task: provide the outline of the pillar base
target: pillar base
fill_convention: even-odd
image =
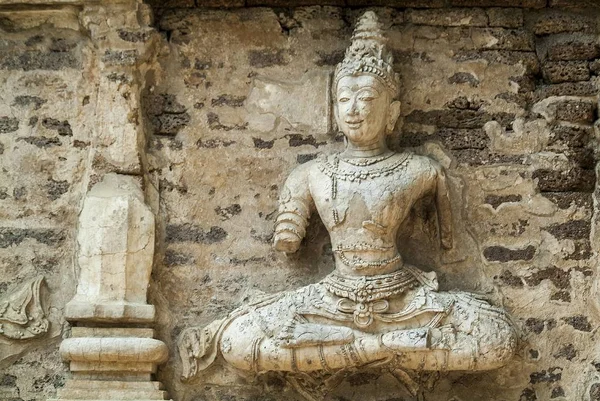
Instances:
[[[57,398],[49,401],[112,401],[117,400],[142,401],[169,400],[168,396],[162,384],[156,381],[148,382],[112,381],[84,380],[75,380],[68,380],[63,388],[58,390]]]

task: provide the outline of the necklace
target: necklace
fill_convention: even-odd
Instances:
[[[343,158],[339,159],[347,163],[356,166],[367,166],[375,164],[387,159],[394,155],[393,151],[387,154],[382,156],[377,157],[361,158]]]
[[[372,179],[384,176],[388,176],[401,170],[405,170],[413,155],[407,152],[395,162],[383,167],[375,168],[362,168],[389,158],[396,153],[392,153],[388,156],[387,154],[382,160],[377,160],[363,166],[364,165],[353,165],[356,167],[362,167],[357,169],[345,169],[339,167],[340,161],[339,155],[333,155],[332,160],[326,159],[318,165],[319,170],[331,178],[331,187],[332,199],[336,199],[337,195],[337,180],[356,182],[360,182],[364,180]],[[366,159],[370,162],[372,159]]]

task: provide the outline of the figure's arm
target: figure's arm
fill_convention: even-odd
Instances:
[[[441,246],[445,249],[451,249],[453,245],[452,218],[452,213],[446,177],[444,170],[438,163],[434,162],[432,164],[436,174],[436,183],[435,198],[438,217],[438,222],[440,233],[440,238]]]
[[[299,248],[300,244],[306,233],[306,229],[310,215],[314,206],[308,183],[309,165],[308,163],[295,169],[290,175],[286,181],[280,195],[279,204],[279,212],[275,222],[274,245],[276,250],[288,253],[296,252]]]

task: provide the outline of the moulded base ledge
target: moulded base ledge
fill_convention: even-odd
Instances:
[[[144,401],[169,400],[168,395],[161,383],[156,381],[149,382],[113,381],[83,380],[68,380],[63,388],[59,389],[57,395],[57,399],[47,401],[113,401],[117,400],[130,401]]]
[[[71,322],[75,321],[80,322],[120,323],[153,323],[155,316],[155,309],[154,305],[113,302],[115,303],[98,303],[76,302],[71,301],[66,305],[65,314],[66,319]]]

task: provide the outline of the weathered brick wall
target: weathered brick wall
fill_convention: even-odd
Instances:
[[[450,177],[457,247],[443,254],[435,241],[436,229],[429,207],[417,207],[399,240],[409,260],[422,268],[437,271],[443,290],[459,289],[483,293],[510,312],[521,330],[522,346],[510,366],[489,373],[432,375],[424,384],[426,400],[600,400],[600,350],[595,337],[600,322],[594,285],[596,279],[595,146],[600,64],[598,8],[571,8],[566,6],[594,6],[593,1],[540,0],[510,1],[435,0],[431,2],[396,0],[391,8],[375,9],[386,24],[402,81],[402,117],[389,145],[429,155],[444,164]],[[175,340],[184,327],[209,323],[259,293],[293,289],[315,281],[331,271],[333,257],[325,229],[315,217],[300,254],[288,257],[272,251],[270,244],[278,190],[295,165],[343,148],[343,139],[332,122],[328,99],[329,75],[348,45],[354,20],[365,2],[333,1],[330,7],[277,8],[279,2],[176,1],[156,2],[156,27],[164,36],[159,68],[145,74],[155,84],[144,92],[141,120],[148,129],[147,158],[143,161],[159,186],[158,244],[149,297],[158,310],[157,335],[171,347],[171,359],[157,374],[175,400],[293,400],[298,398],[274,375],[250,384],[220,366],[211,368],[199,383],[182,384]],[[74,292],[77,270],[74,266],[76,224],[83,194],[101,173],[116,170],[89,153],[94,137],[94,109],[111,106],[97,100],[98,56],[80,27],[75,9],[35,11],[0,11],[0,205],[0,296],[25,279],[41,273],[46,276],[51,333],[43,339],[26,342],[0,362],[0,399],[41,400],[53,395],[68,374],[56,351],[61,337],[69,334],[61,311]],[[375,371],[349,376],[332,400],[411,400],[392,376]],[[145,40],[123,33],[124,41]],[[0,338],[0,351],[13,346]],[[264,4],[275,8],[241,8]],[[198,6],[232,7],[215,10]]]
[[[591,242],[594,188],[596,183],[593,124],[597,117],[598,69],[598,13],[567,9],[471,8],[442,9],[377,8],[385,21],[403,80],[402,120],[390,141],[395,148],[411,147],[417,152],[431,155],[445,165],[451,178],[458,247],[453,253],[441,254],[434,240],[435,230],[430,218],[414,214],[415,230],[404,234],[402,244],[416,265],[436,269],[445,290],[455,288],[485,293],[512,313],[522,332],[523,345],[511,365],[494,372],[474,375],[451,374],[432,379],[433,387],[426,400],[570,400],[599,399],[597,366],[600,358],[593,336],[599,322],[591,292],[595,273]],[[182,327],[200,325],[223,316],[259,290],[269,292],[293,288],[317,280],[332,269],[332,256],[327,237],[318,220],[300,255],[287,258],[271,250],[270,243],[277,191],[293,167],[318,155],[342,149],[341,137],[330,127],[328,110],[316,103],[311,111],[289,111],[284,103],[302,107],[301,93],[327,92],[327,80],[317,74],[331,72],[348,43],[354,18],[364,10],[327,7],[284,9],[263,8],[222,10],[182,9],[163,12],[157,24],[169,39],[169,52],[162,57],[163,75],[147,101],[155,135],[149,147],[160,182],[163,242],[154,272],[153,302],[159,307],[161,335],[172,347]],[[158,375],[177,399],[294,399],[272,378],[247,386],[219,367],[207,373],[204,384],[184,385],[178,379],[179,363],[175,357]],[[389,376],[352,375],[336,394],[337,399],[388,400],[407,396]]]
[[[49,332],[39,340],[18,341],[8,340],[0,335],[0,400],[21,400],[44,399],[63,385],[67,370],[58,353],[58,343],[69,332],[63,317],[64,304],[75,294],[76,274],[73,267],[77,218],[85,188],[85,173],[93,120],[94,89],[89,44],[79,30],[77,10],[66,8],[61,10],[8,12],[0,11],[0,297],[32,277],[43,275],[46,281],[42,294],[50,325]],[[5,305],[0,307],[4,313]]]

